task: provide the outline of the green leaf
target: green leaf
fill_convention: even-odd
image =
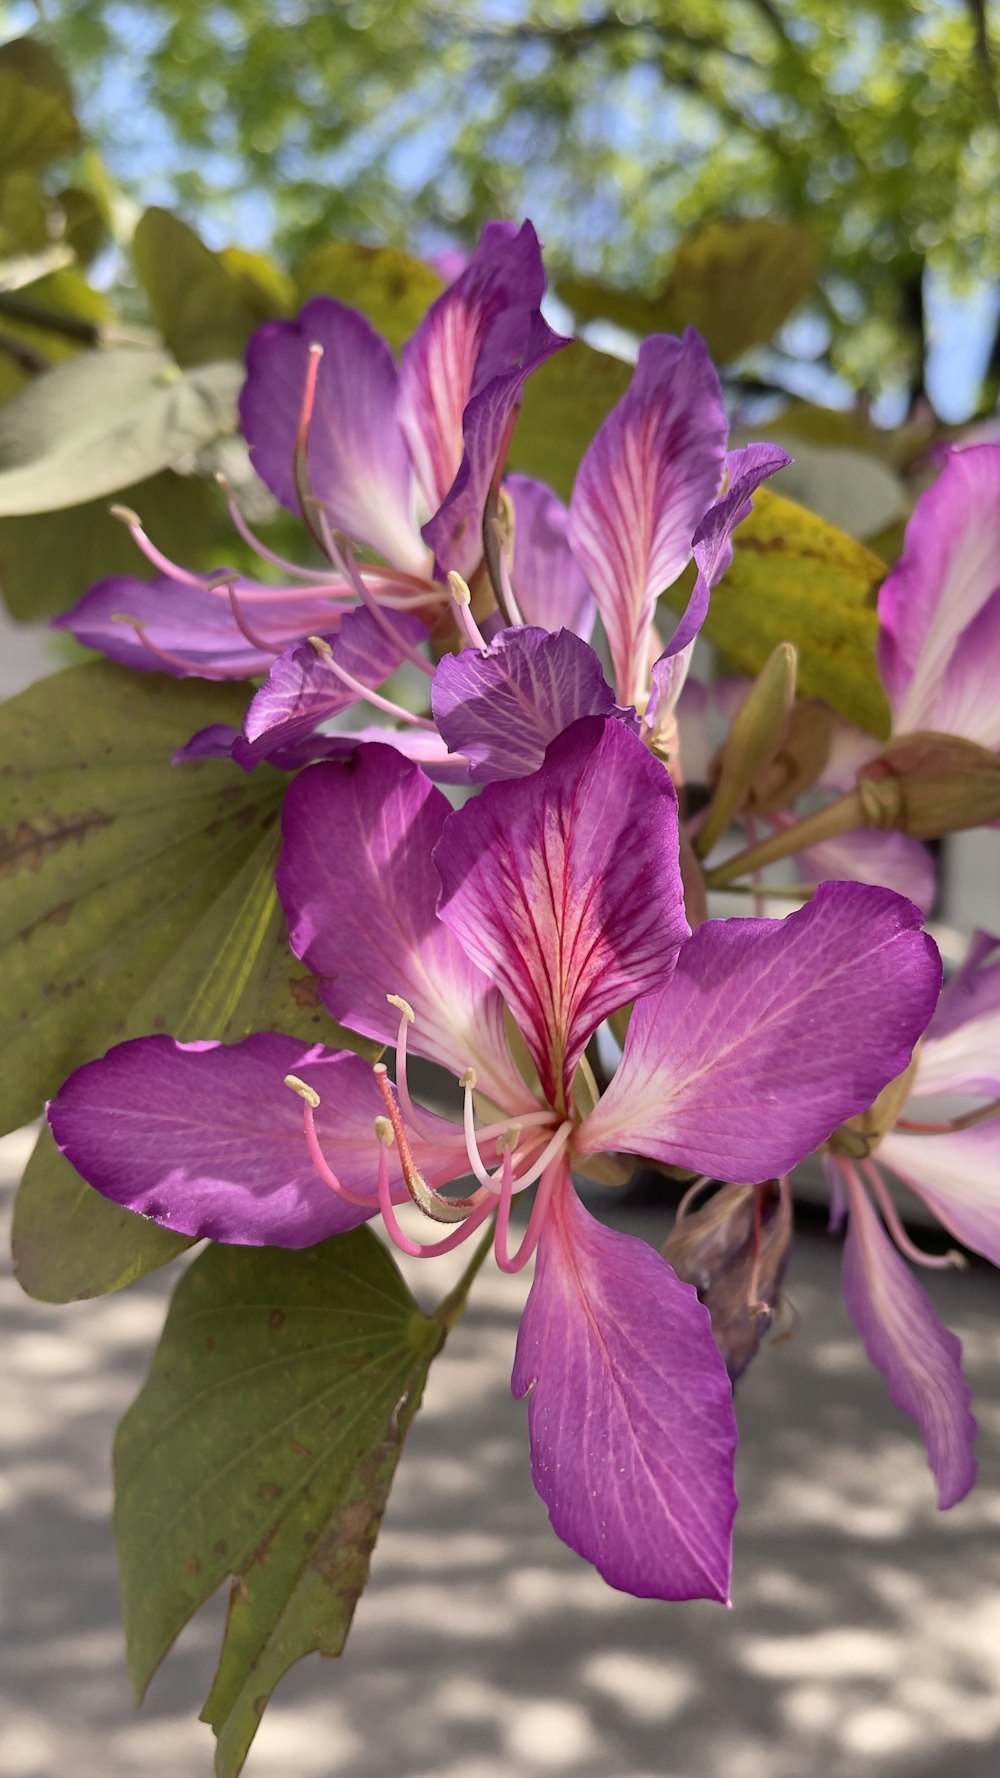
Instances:
[[[560,280],[558,291],[580,321],[606,319],[638,335],[664,331],[679,332],[691,324],[701,332],[715,360],[725,364],[754,345],[766,343],[812,289],[818,270],[818,249],[812,236],[802,228],[764,218],[726,218],[703,225],[682,241],[660,295],[648,297],[588,279]]]
[[[889,711],[874,657],[877,626],[875,599],[886,570],[884,563],[844,532],[787,499],[762,488],[755,496],[754,511],[736,531],[733,563],[713,593],[704,631],[742,672],[755,677],[779,642],[792,642],[799,655],[798,689],[802,696],[820,696],[846,720],[881,738],[889,732]],[[685,582],[678,582],[666,595],[672,606],[682,610],[688,594]]]
[[[38,377],[0,410],[0,516],[30,514],[71,507],[118,491],[173,464],[235,425],[235,402],[243,373],[239,363],[221,362],[182,372],[165,354],[154,350],[125,349],[84,353]]]
[[[28,37],[0,46],[0,172],[39,168],[78,147],[80,134],[68,83],[59,64],[42,43]]]
[[[816,242],[807,230],[767,218],[731,218],[714,221],[695,230],[682,244],[673,261],[663,293],[663,327],[675,332],[690,324],[700,330],[714,358],[725,364],[755,345],[766,343],[814,287],[820,261]]]
[[[11,614],[19,620],[35,619],[67,610],[98,579],[123,574],[147,579],[153,570],[123,525],[110,514],[106,498],[55,512],[0,519],[0,591]],[[118,501],[139,513],[148,533],[168,557],[193,567],[213,565],[233,554],[232,533],[221,492],[212,482],[168,471],[117,492]]]
[[[29,1161],[15,1199],[11,1243],[15,1275],[28,1296],[51,1303],[64,1303],[104,1295],[123,1288],[173,1259],[193,1243],[189,1240],[105,1199],[84,1181],[56,1147],[49,1129],[43,1128]]]
[[[217,360],[242,358],[244,346],[260,319],[261,279],[253,279],[252,296],[247,287],[249,275],[246,263],[234,274],[221,255],[210,250],[190,226],[168,211],[155,207],[146,210],[138,223],[133,240],[133,255],[137,273],[148,297],[153,318],[178,363],[184,366],[212,365]]]
[[[569,498],[578,464],[599,425],[627,388],[632,376],[632,365],[576,341],[550,358],[528,381],[509,456],[509,468],[546,481],[564,500]]]
[[[906,512],[908,503],[904,485],[893,469],[870,452],[838,446],[800,443],[794,434],[776,425],[766,429],[766,435],[791,453],[794,461],[781,472],[780,485],[783,494],[847,532],[851,536],[864,541],[883,532]]]
[[[226,247],[219,252],[218,258],[230,278],[237,285],[246,310],[256,325],[269,319],[289,314],[296,306],[296,288],[291,276],[266,255],[235,247]]]
[[[115,1448],[115,1515],[130,1676],[138,1697],[187,1620],[228,1576],[234,1576],[221,1660],[203,1714],[216,1731],[218,1778],[233,1778],[240,1771],[270,1693],[290,1666],[309,1652],[338,1655],[344,1646],[406,1432],[418,1408],[429,1366],[444,1339],[444,1325],[421,1314],[388,1253],[368,1230],[357,1230],[301,1252],[212,1247],[193,1263],[178,1285],[148,1380],[119,1428]]]
[[[82,265],[89,265],[109,239],[109,218],[106,206],[94,192],[79,186],[71,186],[63,189],[56,196],[63,215],[63,237]]]
[[[441,277],[430,267],[396,248],[367,246],[345,241],[333,241],[313,251],[297,266],[295,274],[300,303],[316,295],[327,295],[360,310],[396,351],[410,337],[429,307],[444,287]]]
[[[31,172],[15,170],[0,178],[0,256],[31,255],[40,252],[51,244],[49,230],[49,206],[37,178]]]

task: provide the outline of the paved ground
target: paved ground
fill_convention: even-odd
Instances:
[[[963,1337],[978,1398],[984,1478],[974,1497],[947,1516],[937,1515],[917,1442],[867,1369],[837,1298],[837,1244],[805,1236],[789,1286],[801,1319],[794,1337],[766,1352],[741,1385],[741,1498],[733,1612],[706,1605],[668,1607],[616,1595],[554,1540],[528,1479],[524,1411],[507,1390],[514,1334],[527,1282],[484,1271],[476,1304],[437,1364],[405,1456],[348,1652],[339,1664],[309,1659],[282,1684],[247,1765],[248,1778],[642,1778],[996,1778],[1000,1731],[1000,1281],[986,1271],[928,1277],[944,1315]],[[170,1277],[162,1273],[118,1297],[57,1310],[30,1303],[7,1278],[1,1288],[0,1441],[8,1446],[2,1487],[4,1624],[0,1646],[0,1778],[209,1778],[212,1736],[195,1718],[211,1676],[222,1613],[213,1607],[185,1633],[136,1717],[124,1677],[109,1510],[108,1455],[113,1425],[139,1385],[162,1318]],[[6,1201],[30,1139],[15,1135],[0,1145]],[[453,1262],[416,1266],[420,1288],[445,1289]],[[633,1210],[626,1226],[661,1240],[666,1219]]]

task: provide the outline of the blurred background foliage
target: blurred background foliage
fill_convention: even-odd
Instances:
[[[516,0],[214,0],[0,0],[0,305],[0,574],[8,607],[22,618],[66,606],[97,574],[141,567],[132,542],[106,513],[109,495],[137,507],[163,549],[197,565],[241,560],[212,473],[224,466],[266,523],[290,524],[261,504],[233,435],[234,367],[254,326],[323,290],[363,307],[399,346],[437,290],[448,249],[471,247],[489,215],[532,216],[543,239],[556,299],[552,318],[584,336],[530,384],[512,461],[568,493],[580,447],[628,381],[626,364],[643,332],[698,325],[723,369],[737,434],[768,432],[795,451],[782,490],[891,559],[933,443],[956,427],[990,423],[1000,388],[1000,33],[990,0]],[[76,384],[65,362],[99,347],[97,364]]]

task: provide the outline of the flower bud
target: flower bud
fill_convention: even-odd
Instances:
[[[921,841],[1000,821],[1000,756],[965,738],[926,731],[891,738],[875,759],[862,767],[857,780],[866,826],[883,829],[897,829]]]
[[[777,751],[758,774],[749,790],[745,805],[748,812],[763,814],[786,808],[819,780],[829,760],[833,734],[833,712],[820,699],[797,700],[788,715]]]
[[[705,857],[722,836],[741,807],[754,780],[778,750],[794,700],[797,669],[797,652],[790,643],[782,642],[775,648],[738,711],[720,756],[718,778],[712,802],[695,840],[695,848],[700,856]]]
[[[769,1181],[757,1186],[723,1185],[700,1211],[689,1212],[678,1223],[661,1251],[680,1278],[694,1285],[711,1318],[713,1334],[733,1382],[745,1371],[770,1327],[788,1257],[792,1224],[790,1194]]]

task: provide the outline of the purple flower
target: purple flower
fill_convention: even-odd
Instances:
[[[962,1500],[977,1476],[972,1448],[977,1429],[970,1411],[971,1393],[962,1373],[960,1342],[941,1325],[931,1302],[904,1263],[901,1255],[923,1266],[948,1266],[957,1256],[924,1253],[906,1234],[882,1172],[883,1165],[916,1194],[953,1236],[997,1265],[1000,1258],[1000,940],[977,933],[966,964],[947,987],[907,1074],[870,1113],[834,1137],[825,1163],[839,1212],[849,1214],[843,1281],[846,1301],[872,1362],[884,1373],[892,1401],[915,1420],[923,1436],[942,1509]],[[972,1107],[947,1120],[929,1117],[921,1101],[945,1093]]]
[[[365,668],[362,690],[377,689],[405,658],[431,671],[418,646],[447,603],[447,593],[435,578],[433,550],[444,556],[443,567],[470,574],[481,559],[483,512],[492,483],[501,469],[525,379],[564,342],[539,314],[545,282],[539,246],[531,225],[493,222],[463,272],[432,306],[396,363],[386,342],[357,311],[324,296],[311,300],[294,322],[267,322],[252,338],[239,410],[255,469],[279,501],[303,517],[315,543],[330,559],[324,569],[299,568],[259,543],[231,497],[230,510],[238,532],[287,582],[276,586],[223,569],[200,575],[168,561],[145,535],[138,515],[121,512],[139,546],[161,573],[152,584],[121,575],[97,584],[56,626],[134,668],[221,679],[270,674],[244,733],[252,761],[267,756],[273,704],[276,750],[284,749],[291,715],[300,739],[311,711],[313,727],[361,695],[346,697],[334,639],[352,615],[361,620],[346,651]],[[323,670],[301,650],[310,634],[331,642],[335,659]],[[344,537],[381,557],[381,565],[357,564]]]
[[[928,730],[960,736],[994,751],[1000,748],[1000,702],[996,694],[995,662],[1000,658],[1000,444],[983,444],[950,452],[939,478],[920,496],[908,525],[901,558],[882,585],[879,596],[879,665],[892,708],[894,734]]]
[[[617,709],[631,721],[637,704],[649,743],[665,754],[676,751],[674,713],[712,590],[732,560],[732,531],[752,510],[752,495],[764,480],[791,460],[777,447],[755,444],[725,455],[727,425],[719,381],[700,336],[689,329],[682,340],[656,335],[644,342],[630,388],[600,428],[581,463],[568,512],[541,485],[513,477],[514,547],[505,603],[514,623],[491,639],[464,619],[472,647],[439,662],[431,702],[440,732],[452,752],[469,760],[472,780],[491,781],[539,768],[547,744],[574,719]],[[657,598],[694,556],[697,576],[687,609],[662,652],[654,628]],[[580,644],[590,636],[596,604],[613,659],[615,691],[607,685],[598,656]]]
[[[528,1394],[533,1475],[557,1532],[619,1588],[659,1597],[728,1596],[735,1432],[727,1375],[697,1295],[644,1243],[599,1226],[575,1196],[573,1160],[618,1149],[742,1184],[785,1172],[901,1072],[936,1000],[940,964],[912,906],[890,892],[831,884],[789,919],[706,922],[691,936],[682,910],[676,798],[668,774],[620,720],[588,717],[557,739],[536,775],[490,786],[455,813],[419,768],[388,747],[361,747],[347,763],[314,765],[290,786],[278,880],[294,950],[317,975],[326,1007],[358,1032],[396,1047],[395,1088],[383,1067],[269,1034],[230,1047],[147,1038],[122,1045],[72,1075],[48,1110],[58,1145],[97,1190],[171,1228],[224,1241],[303,1246],[380,1212],[389,1237],[411,1255],[453,1248],[495,1213],[495,1256],[506,1271],[539,1261],[514,1360],[514,1392]],[[409,1050],[459,1076],[466,1097],[461,1125],[414,1104],[406,1075]],[[599,1099],[583,1051],[602,1020],[634,1001],[620,1068]],[[400,1229],[393,1206],[408,1196],[451,1232],[425,1246]],[[537,1181],[538,1193],[520,1246],[510,1252],[511,1198]],[[472,1174],[473,1190],[456,1199],[439,1188]],[[523,1062],[510,1045],[509,1016],[523,1038]]]

